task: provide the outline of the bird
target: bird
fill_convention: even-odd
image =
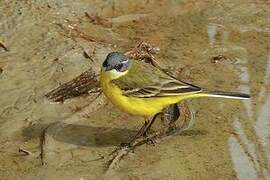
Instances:
[[[184,100],[205,97],[215,97],[237,99],[249,99],[250,95],[243,93],[237,92],[215,91],[211,91],[175,78],[169,75],[163,71],[142,61],[134,60],[129,58],[121,52],[112,52],[108,54],[101,67],[100,78],[100,83],[102,90],[107,98],[117,107],[121,110],[132,115],[146,117],[146,118],[153,117],[153,118],[145,123],[133,140],[145,133],[150,127],[152,125],[158,114],[162,113],[163,109],[169,106],[180,102]]]

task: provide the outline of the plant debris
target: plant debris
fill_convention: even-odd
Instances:
[[[8,49],[6,45],[4,43],[0,41],[0,47],[4,49],[6,51],[8,51]]]
[[[155,57],[154,55],[158,54],[161,48],[153,46],[147,43],[142,41],[136,46],[130,50],[125,53],[125,55],[131,58],[139,60],[144,60],[148,63],[151,63],[153,66],[156,62]]]
[[[75,38],[80,38],[85,40],[89,42],[98,42],[100,44],[104,44],[105,42],[105,40],[103,39],[97,39],[97,37],[94,37],[88,34],[87,34],[80,29],[76,23],[74,23],[67,19],[65,19],[65,22],[67,23],[54,23],[58,26],[64,31],[59,33],[66,37],[71,38],[75,41],[76,41]]]
[[[25,156],[29,155],[33,155],[33,153],[28,150],[21,148],[20,147],[18,151],[20,152],[18,153],[21,153]]]
[[[216,56],[213,56],[211,59],[211,63],[218,63],[229,59],[225,56],[220,54]]]
[[[99,25],[106,27],[111,27],[112,25],[112,23],[108,20],[104,18],[102,18],[98,15],[97,14],[93,15],[88,14],[90,13],[85,12],[85,16],[89,19],[92,24]]]
[[[99,76],[94,73],[92,69],[89,69],[77,77],[70,81],[61,85],[55,89],[51,91],[45,95],[50,101],[57,102],[63,102],[67,99],[76,97],[90,93],[94,93],[101,92],[101,88],[99,86],[98,77]]]

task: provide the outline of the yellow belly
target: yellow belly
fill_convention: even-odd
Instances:
[[[118,107],[124,111],[130,114],[141,116],[145,116],[148,117],[153,116],[156,114],[160,112],[166,107],[171,104],[173,104],[177,102],[179,102],[174,99],[168,98],[136,98],[130,97],[124,102],[123,100],[121,104],[118,104]]]
[[[173,104],[180,101],[180,98],[176,97],[172,97],[168,98],[168,97],[147,98],[140,98],[123,96],[120,89],[112,88],[108,93],[108,89],[104,90],[104,92],[108,99],[115,105],[123,111],[133,115],[144,116],[149,117],[154,115],[161,111],[166,107],[171,104]]]
[[[122,95],[122,93],[121,89],[111,82],[105,79],[101,79],[101,85],[104,93],[109,100],[116,106],[123,111],[133,115],[144,116],[149,117],[154,115],[161,111],[166,107],[171,104],[177,103],[183,99],[185,99],[181,96],[159,97],[145,98],[129,97]]]

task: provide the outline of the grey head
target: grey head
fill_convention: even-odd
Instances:
[[[105,70],[105,71],[109,71],[114,69],[119,72],[123,72],[127,70],[129,68],[130,64],[130,60],[123,54],[119,52],[112,52],[108,54],[105,60],[102,65]]]

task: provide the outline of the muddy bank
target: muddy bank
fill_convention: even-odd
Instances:
[[[265,1],[252,1],[248,2],[236,1],[169,1],[144,1],[140,2],[122,1],[26,1],[1,2],[0,6],[0,76],[0,135],[1,139],[0,174],[1,179],[124,179],[268,179],[270,152],[268,127],[269,123],[268,113],[269,101],[269,79],[270,65],[269,52],[270,18],[269,3]],[[183,134],[162,142],[155,146],[141,146],[133,156],[128,156],[114,173],[104,177],[105,160],[101,157],[108,155],[116,145],[132,136],[142,123],[144,118],[130,116],[121,112],[102,98],[98,101],[95,111],[89,105],[94,96],[86,96],[70,99],[62,104],[52,104],[43,96],[49,91],[79,75],[91,67],[95,73],[99,73],[99,66],[109,52],[116,50],[124,52],[142,40],[160,47],[161,51],[158,56],[159,62],[181,78],[194,84],[212,89],[239,90],[252,94],[252,100],[247,102],[211,99],[192,100],[193,109],[196,113],[196,124]],[[47,166],[41,166],[39,156],[39,135],[46,125],[61,121],[66,123],[51,129],[47,149]],[[34,154],[26,156],[18,152],[19,148],[27,149]]]

